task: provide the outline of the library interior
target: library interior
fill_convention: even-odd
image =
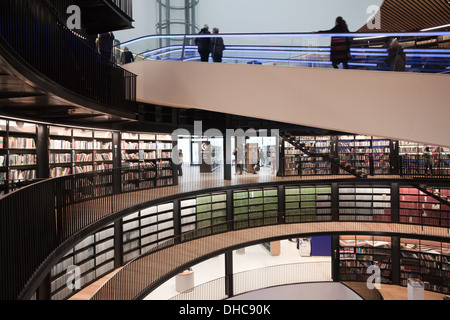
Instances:
[[[237,26],[220,15],[230,9],[218,0],[155,1],[133,0],[9,0],[0,2],[0,300],[424,300],[450,300],[450,142],[449,138],[450,2],[446,0],[415,1],[385,0],[363,1],[354,7],[342,9],[350,27],[346,31],[313,25],[306,32],[287,30],[227,32]],[[318,18],[319,9],[302,1],[287,1],[288,7]],[[333,56],[345,46],[344,64],[335,68]],[[223,25],[221,34],[203,24],[214,19]],[[210,60],[202,61],[201,42],[206,39]],[[226,44],[217,61],[218,38]],[[322,14],[336,18],[336,6]],[[264,0],[259,5],[265,10],[269,4]]]

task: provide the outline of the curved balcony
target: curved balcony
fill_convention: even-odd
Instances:
[[[107,123],[136,120],[135,90],[136,76],[113,63],[102,56],[89,45],[88,35],[69,29],[61,16],[62,3],[58,3],[58,8],[53,7],[51,2],[38,0],[28,7],[28,1],[3,1],[0,6],[0,62],[3,80],[1,106],[3,114],[31,119],[40,119],[44,121],[72,120],[79,123],[92,123],[92,121]],[[18,85],[30,94],[23,96],[14,91]]]
[[[420,214],[420,209],[400,211],[398,187],[402,186],[419,191],[414,184],[422,180],[410,179],[360,179],[328,177],[303,179],[273,177],[259,182],[257,177],[252,176],[232,181],[202,178],[195,174],[177,186],[128,191],[117,189],[110,195],[96,195],[92,181],[102,181],[103,171],[47,180],[9,194],[0,200],[2,232],[1,248],[5,263],[2,269],[2,277],[7,285],[2,287],[2,299],[27,299],[31,297],[53,268],[69,251],[89,236],[124,219],[134,218],[136,212],[140,212],[152,206],[170,204],[172,213],[161,221],[168,229],[159,229],[154,240],[149,244],[157,247],[120,270],[124,276],[111,281],[111,287],[118,289],[115,281],[127,279],[128,266],[150,261],[160,255],[167,255],[163,269],[140,280],[126,298],[135,298],[185,266],[208,256],[249,242],[298,234],[332,234],[354,232],[381,233],[449,240],[449,211],[444,199],[434,201],[435,207],[429,209],[426,217]],[[379,210],[362,208],[340,202],[337,187],[346,185],[352,188],[381,186],[393,196],[364,201],[364,207],[381,200]],[[212,216],[211,211],[203,218],[195,218],[196,222],[185,220],[180,210],[186,207],[180,202],[206,194],[210,196],[216,194],[222,198],[220,216]],[[327,192],[321,196],[321,205],[298,207],[300,202],[287,204],[287,199],[282,195],[289,195],[293,189],[321,186],[327,185]],[[255,211],[248,209],[248,205],[233,205],[233,192],[250,189],[260,193],[267,189],[273,190],[266,200],[274,200]],[[423,183],[445,190],[449,187],[445,180],[438,182],[425,179]],[[126,174],[127,169],[116,169],[105,173],[114,176]],[[118,258],[124,263],[135,256],[130,252],[124,252],[128,258]],[[97,297],[113,298],[105,286],[106,293],[99,293]],[[180,250],[188,247],[190,253],[180,255]],[[123,239],[121,232],[117,231],[114,238]],[[145,253],[146,244],[137,253]],[[22,265],[21,272],[17,272],[17,265]],[[196,208],[194,216],[202,210]],[[130,276],[137,277],[132,270]],[[114,267],[122,268],[121,263]]]

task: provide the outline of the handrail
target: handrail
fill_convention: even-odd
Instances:
[[[276,223],[260,223],[243,229],[233,230],[229,225],[237,222],[233,220],[216,225],[218,232],[211,232],[211,227],[199,229],[171,239],[154,247],[145,253],[129,262],[95,292],[90,300],[138,300],[143,299],[154,290],[172,277],[186,269],[211,257],[247,246],[269,241],[273,241],[293,237],[336,234],[353,232],[365,234],[400,235],[412,234],[416,237],[449,237],[445,228],[437,227],[423,227],[416,225],[398,223],[351,221],[307,221],[286,224]],[[225,231],[219,226],[227,227]]]
[[[107,106],[122,113],[132,114],[136,113],[136,76],[107,60],[90,47],[75,33],[67,27],[55,11],[43,0],[33,1],[33,5],[29,7],[26,0],[18,1],[2,1],[0,5],[0,47],[2,55],[14,57],[6,60],[17,59],[21,68],[27,68],[36,74],[37,79],[42,78],[46,85],[53,82],[76,95],[80,95],[89,101],[95,103],[99,106]],[[27,32],[33,35],[32,37],[24,36],[23,26],[27,24]]]
[[[383,41],[397,37],[405,48],[406,59],[405,66],[407,71],[420,72],[441,72],[442,68],[449,67],[450,55],[446,49],[423,49],[417,52],[412,52],[410,48],[421,48],[420,39],[433,39],[450,35],[450,32],[367,33],[340,33],[336,34],[319,32],[321,33],[267,33],[263,34],[251,33],[247,34],[239,33],[232,34],[188,35],[177,34],[171,35],[148,35],[124,42],[116,46],[116,50],[120,51],[127,47],[136,57],[136,61],[149,59],[156,60],[199,61],[198,47],[194,44],[196,38],[224,38],[225,48],[223,52],[223,61],[227,63],[253,63],[273,65],[312,67],[330,67],[330,38],[348,38],[352,40],[350,48],[351,57],[349,64],[351,68],[385,70],[390,70],[386,61],[388,50]],[[428,46],[437,47],[437,42]]]

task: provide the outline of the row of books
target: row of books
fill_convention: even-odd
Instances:
[[[34,180],[38,177],[37,176],[36,170],[20,170],[14,169],[9,171],[9,180],[13,181],[14,182],[25,181],[30,180]]]
[[[112,142],[108,142],[98,141],[97,140],[93,141],[75,140],[73,143],[73,148],[77,150],[108,150],[112,149]],[[67,140],[63,140],[51,139],[48,147],[52,150],[68,150],[72,148],[72,142]]]
[[[34,165],[36,164],[36,155],[34,154],[12,154],[7,157],[9,157],[9,161],[8,162],[10,166],[32,165]]]
[[[66,153],[62,154],[50,154],[49,159],[50,164],[58,164],[67,163],[71,163],[72,159],[72,154],[70,153]]]
[[[35,139],[31,138],[13,137],[9,137],[8,140],[8,148],[13,149],[36,149]]]

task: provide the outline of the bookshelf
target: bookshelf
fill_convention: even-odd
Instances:
[[[199,229],[204,229],[205,233],[209,231],[215,232],[226,231],[227,212],[226,207],[227,205],[226,192],[218,192],[216,193],[206,194],[192,198],[181,200],[180,205],[181,211],[181,233],[186,233],[192,230]]]
[[[4,195],[8,190],[8,186],[7,182],[8,178],[8,153],[7,142],[8,138],[7,133],[7,121],[0,118],[0,197]]]
[[[400,268],[400,278],[402,286],[407,286],[407,280],[410,278],[420,279],[425,284],[423,289],[447,294],[450,293],[450,243],[416,239],[400,238],[400,251],[401,255]]]
[[[369,185],[342,185],[339,186],[339,217],[341,221],[376,221],[391,222],[391,189],[385,186]]]
[[[114,241],[114,224],[110,224],[97,232],[87,237],[73,248],[52,268],[50,276],[51,278],[51,300],[63,300],[73,294],[77,290],[72,290],[68,288],[67,283],[68,277],[72,274],[68,272],[68,267],[74,265],[80,267],[80,279],[82,287],[107,274],[114,270],[114,252],[115,248]]]
[[[146,252],[150,249],[167,240],[174,236],[175,232],[173,217],[173,203],[166,203],[141,210],[129,215],[123,219],[123,261],[126,263]]]
[[[331,163],[327,161],[322,157],[318,156],[314,157],[309,156],[302,153],[287,142],[284,143],[285,151],[284,149],[285,157],[285,176],[294,176],[299,175],[303,176],[318,175],[327,175],[331,174]],[[295,136],[294,139],[299,142],[310,148],[311,152],[318,154],[329,154],[331,151],[331,136]]]
[[[446,147],[442,147],[427,145],[422,144],[408,141],[399,141],[399,156],[402,156],[403,160],[403,174],[416,174],[425,172],[424,159],[424,151],[425,147],[429,147],[433,154],[434,163],[433,166],[433,174],[440,175],[450,175],[450,148]]]
[[[108,131],[103,131],[65,127],[49,126],[49,160],[50,176],[51,178],[75,174],[112,169],[113,165],[112,140],[112,132]]]
[[[309,221],[331,221],[331,185],[313,185],[311,186],[290,186],[285,188],[285,202],[286,222],[290,223],[294,222]]]
[[[373,273],[367,274],[367,268],[370,266],[376,266],[380,268],[381,276],[381,283],[392,284],[392,241],[390,237],[363,235],[341,235],[339,238],[339,273],[340,281],[361,281],[365,282]]]
[[[37,173],[37,155],[36,150],[37,128],[36,124],[19,121],[15,121],[9,120],[7,123],[7,130],[6,134],[7,140],[6,147],[8,152],[3,152],[3,164],[7,164],[7,171],[6,180],[9,182],[8,191],[12,191],[24,184],[28,181],[32,181],[38,178]],[[2,142],[5,148],[5,141]]]
[[[172,185],[174,182],[173,176],[175,174],[173,166],[172,155],[173,144],[171,135],[156,135],[157,159],[157,179],[156,186],[165,186]]]
[[[436,199],[424,193],[416,188],[408,188],[404,187],[399,189],[400,207],[400,223],[409,223],[429,225],[440,226],[450,226],[450,206],[441,203]],[[432,191],[443,199],[449,201],[450,197],[450,190],[446,188],[439,188]]]
[[[173,147],[171,135],[165,135],[145,133],[135,133],[125,132],[121,134],[121,146],[122,154],[121,159],[123,167],[129,169],[122,173],[122,190],[127,191],[158,186],[167,186],[174,184],[173,176],[174,172],[172,158],[172,149]]]
[[[269,223],[276,223],[278,214],[278,188],[257,188],[243,191],[233,191],[233,207],[235,227],[236,229],[263,225]]]

